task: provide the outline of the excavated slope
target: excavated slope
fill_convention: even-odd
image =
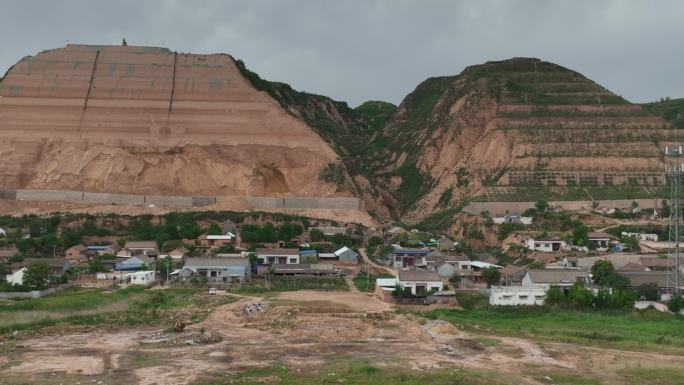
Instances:
[[[578,185],[635,185],[654,186],[665,184],[663,146],[683,141],[684,133],[674,129],[662,118],[650,115],[639,106],[628,102],[574,71],[537,59],[517,58],[470,67],[457,76],[429,79],[407,96],[376,142],[383,141],[385,161],[376,161],[374,176],[395,199],[385,201],[398,207],[406,219],[416,219],[448,207],[458,201],[517,186],[539,186],[543,188]]]
[[[0,84],[0,172],[0,185],[6,188],[64,189],[124,193],[152,193],[166,195],[242,195],[255,196],[279,194],[325,196],[336,195],[336,185],[319,180],[320,171],[330,163],[337,163],[335,152],[308,126],[288,113],[266,93],[257,91],[240,73],[233,58],[224,54],[204,55],[175,53],[163,48],[123,46],[70,45],[24,58],[10,69]]]

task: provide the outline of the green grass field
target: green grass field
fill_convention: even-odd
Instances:
[[[434,310],[426,313],[427,318],[442,319],[471,330],[487,331],[497,334],[546,339],[554,341],[640,350],[684,352],[684,318],[654,311],[628,311],[624,312],[594,311],[577,311],[542,308],[525,309],[477,309],[464,311],[441,309]]]
[[[0,304],[0,333],[7,333],[17,330],[27,330],[59,324],[82,325],[101,325],[142,324],[158,322],[161,314],[174,309],[195,305],[203,305],[209,303],[226,303],[232,301],[232,297],[211,298],[198,289],[180,289],[150,290],[140,287],[130,287],[125,289],[115,290],[89,289],[72,289],[42,298],[13,301]]]
[[[504,379],[492,372],[456,369],[439,369],[420,371],[414,371],[404,368],[382,368],[365,363],[354,361],[347,361],[328,365],[322,369],[307,372],[290,370],[278,365],[261,369],[248,370],[235,375],[215,374],[214,378],[197,382],[192,385],[217,385],[232,384],[255,385],[259,384],[304,385],[338,384],[353,385],[393,385],[397,384],[410,385],[446,385],[450,384],[469,385],[510,385],[517,384],[516,379],[508,378]]]

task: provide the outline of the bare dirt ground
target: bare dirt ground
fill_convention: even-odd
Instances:
[[[313,369],[338,360],[366,360],[378,366],[399,365],[416,370],[435,368],[459,368],[495,371],[504,376],[521,376],[521,384],[543,384],[539,376],[560,373],[600,378],[603,384],[621,384],[615,372],[628,366],[684,365],[684,357],[655,353],[633,352],[557,343],[541,343],[521,338],[490,336],[465,332],[444,321],[429,321],[413,315],[394,311],[393,306],[364,293],[299,291],[278,294],[267,298],[243,296],[236,302],[219,307],[202,322],[190,326],[181,334],[167,333],[161,328],[171,320],[160,320],[159,327],[132,327],[128,329],[109,331],[96,328],[52,330],[33,336],[4,341],[0,347],[0,384],[60,384],[73,383],[171,385],[190,384],[213,372],[235,373],[248,369],[280,364],[295,369]],[[245,312],[245,305],[263,304],[263,311]]]

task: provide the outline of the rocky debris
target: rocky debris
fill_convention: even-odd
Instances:
[[[454,350],[453,346],[446,344],[442,344],[444,345],[439,345],[437,349],[442,352],[449,353],[453,353],[455,349]]]
[[[159,331],[142,335],[142,343],[147,346],[152,345],[170,346],[187,345],[204,345],[219,342],[223,339],[219,336],[202,330],[198,332],[188,333],[168,333],[163,331]]]
[[[446,337],[453,337],[459,335],[460,331],[452,324],[446,321],[442,320],[430,320],[421,326],[421,330],[433,338]]]
[[[186,325],[185,321],[181,319],[177,319],[174,324],[172,330],[177,333],[179,333],[183,331],[185,329]]]
[[[261,303],[256,303],[252,304],[246,304],[243,308],[242,313],[246,316],[257,313],[261,313],[265,311],[265,306]]]

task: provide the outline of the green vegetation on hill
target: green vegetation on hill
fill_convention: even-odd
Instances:
[[[373,132],[379,131],[383,129],[387,121],[393,116],[398,107],[393,104],[381,101],[368,101],[353,109],[364,117],[370,126],[370,127]]]
[[[648,112],[654,115],[663,117],[666,120],[675,128],[684,129],[684,98],[674,99],[667,98],[660,101],[643,104],[642,107]]]

